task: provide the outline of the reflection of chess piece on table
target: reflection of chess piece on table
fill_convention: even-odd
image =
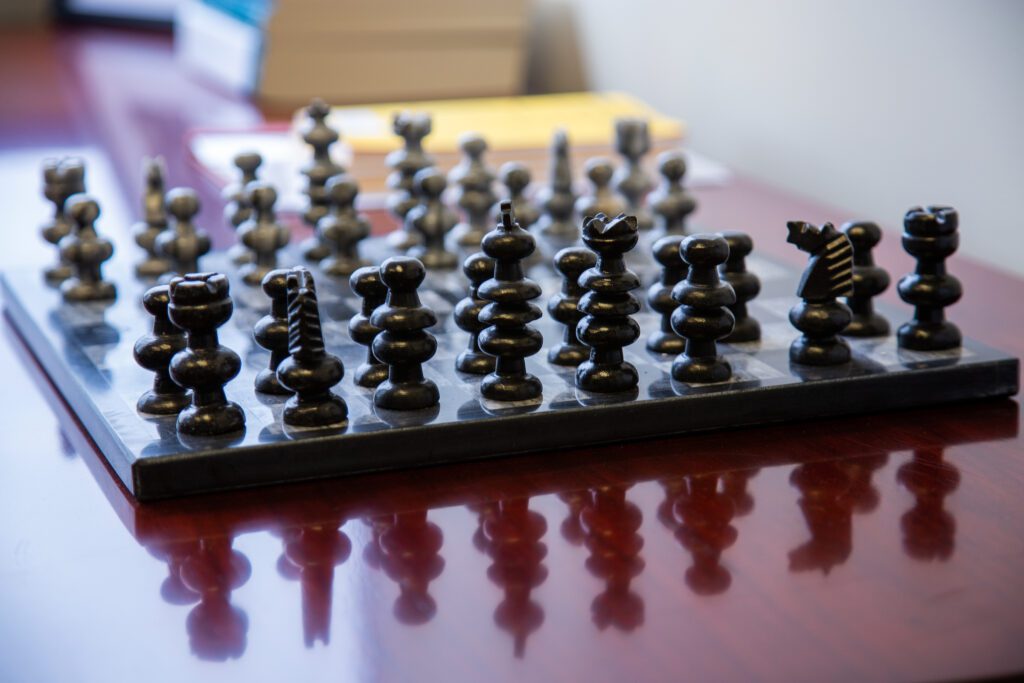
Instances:
[[[181,540],[147,544],[148,553],[167,564],[168,574],[161,585],[160,594],[163,600],[169,604],[179,606],[193,604],[200,600],[200,594],[188,587],[182,580],[181,569],[185,561],[190,557],[198,553],[200,543],[196,540]]]
[[[733,470],[722,474],[722,488],[726,495],[732,500],[737,518],[748,514],[754,509],[754,499],[748,491],[748,483],[760,470],[756,469]]]
[[[325,645],[329,643],[333,584],[335,568],[347,559],[351,550],[351,543],[337,523],[306,525],[285,535],[285,544],[282,561],[294,569],[296,579],[300,582],[302,597],[304,641],[307,647],[311,647],[318,638]]]
[[[933,447],[914,450],[913,459],[900,467],[897,473],[897,480],[912,493],[915,501],[914,506],[902,516],[903,545],[908,555],[919,560],[947,560],[952,556],[955,545],[956,521],[952,514],[944,508],[945,498],[958,488],[961,474],[954,465],[945,461],[942,447]]]
[[[585,535],[585,542],[590,554],[586,564],[591,573],[605,581],[605,590],[592,602],[592,620],[601,631],[611,625],[622,631],[633,631],[644,622],[644,600],[630,589],[630,585],[633,579],[640,574],[645,564],[639,553],[643,546],[643,539],[638,532],[642,522],[640,508],[625,499],[626,486],[605,486],[593,490],[591,502],[581,511],[581,520]]]
[[[200,601],[187,616],[186,625],[192,650],[200,659],[211,661],[224,661],[241,657],[246,647],[248,619],[244,611],[231,604],[231,593],[247,581],[251,573],[250,563],[242,554],[231,547],[232,539],[228,537],[200,538],[196,551],[183,562],[180,574],[186,588],[200,595]]]
[[[834,567],[844,563],[849,557],[852,550],[852,506],[848,496],[850,488],[849,476],[839,461],[822,461],[802,464],[793,470],[789,480],[800,490],[801,496],[799,503],[812,538],[805,543],[789,552],[790,571],[802,571],[819,569],[826,574]]]
[[[674,535],[690,553],[694,563],[686,572],[686,582],[695,593],[702,595],[718,594],[727,590],[731,583],[731,574],[720,562],[722,551],[735,543],[738,534],[731,521],[735,514],[735,507],[729,495],[719,489],[719,476],[714,474],[702,474],[688,477],[688,491],[675,500],[673,511],[680,524]]]
[[[394,524],[383,531],[379,537],[380,564],[389,577],[398,583],[401,592],[394,605],[395,616],[402,623],[416,625],[428,622],[436,612],[436,603],[429,593],[429,583],[441,574],[445,563],[439,552],[443,544],[443,538],[440,528],[428,520],[426,510],[412,512],[398,513],[394,519]]]
[[[590,500],[590,493],[586,490],[571,490],[558,493],[558,498],[567,505],[567,514],[560,526],[560,533],[564,539],[573,545],[581,545],[584,540],[584,534],[580,520],[580,516],[584,507]]]

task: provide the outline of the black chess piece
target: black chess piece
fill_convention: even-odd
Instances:
[[[334,576],[337,567],[346,561],[350,554],[352,545],[347,535],[338,527],[345,520],[331,521],[325,523],[319,521],[286,530],[283,535],[284,549],[278,561],[278,567],[281,574],[300,583],[302,605],[304,642],[307,648],[312,647],[318,639],[325,645],[329,644]]]
[[[91,197],[84,194],[78,194],[67,198],[68,213],[74,225],[72,233],[64,237],[60,242],[61,258],[72,266],[73,275],[61,284],[62,298],[68,302],[108,301],[116,298],[116,288],[114,283],[102,279],[102,264],[112,257],[114,249],[112,241],[97,235],[95,223],[100,214],[99,204]]]
[[[277,368],[277,376],[280,384],[295,393],[287,402],[283,414],[283,420],[286,425],[310,428],[340,426],[347,421],[347,407],[344,400],[330,390],[342,380],[344,372],[342,361],[325,349],[315,286],[312,276],[306,268],[299,266],[289,270],[287,276],[288,338],[288,355]]]
[[[696,208],[696,199],[682,186],[687,167],[684,155],[679,151],[667,151],[658,156],[659,171],[662,177],[660,185],[649,194],[647,199],[649,208],[657,217],[656,226],[660,233],[685,235],[687,218]]]
[[[427,269],[452,269],[458,264],[458,256],[445,248],[446,235],[458,224],[458,216],[445,205],[442,197],[447,186],[446,176],[437,169],[429,168],[421,171],[414,177],[414,185],[422,203],[410,210],[406,216],[408,230],[420,236],[419,244],[409,249],[409,255],[419,259]]]
[[[153,387],[138,399],[137,408],[141,413],[159,415],[177,414],[189,405],[191,399],[185,390],[171,379],[169,369],[171,358],[186,347],[185,334],[171,322],[168,316],[168,307],[170,300],[168,285],[160,285],[150,289],[144,294],[142,302],[146,310],[154,319],[151,333],[140,337],[135,344],[133,351],[136,362],[142,367],[154,373]]]
[[[155,157],[145,159],[143,166],[145,189],[143,197],[143,220],[135,224],[132,229],[134,240],[146,253],[146,257],[134,267],[138,276],[144,278],[156,278],[170,270],[171,264],[156,251],[156,239],[168,227],[168,215],[164,204],[165,184],[165,167],[162,157]]]
[[[647,120],[633,118],[621,118],[615,121],[615,141],[616,151],[624,158],[625,164],[615,171],[612,182],[617,191],[626,199],[627,205],[626,212],[637,217],[638,228],[642,231],[652,229],[654,222],[643,201],[654,185],[649,175],[643,167],[642,159],[650,150],[650,136]]]
[[[481,350],[479,343],[479,333],[488,326],[480,320],[480,313],[488,302],[479,296],[478,288],[495,274],[495,260],[479,252],[468,257],[463,264],[463,272],[469,281],[469,294],[457,304],[454,311],[454,321],[459,328],[469,333],[468,347],[457,356],[455,366],[457,370],[470,374],[485,375],[495,370],[495,357],[488,355]]]
[[[621,214],[609,221],[604,214],[600,213],[585,222],[582,237],[586,246],[597,253],[597,264],[580,275],[579,284],[588,291],[580,300],[578,309],[586,315],[577,326],[578,337],[591,349],[589,359],[578,366],[576,373],[576,386],[586,391],[601,393],[622,392],[636,389],[639,379],[637,368],[624,360],[623,349],[637,340],[640,334],[639,326],[632,316],[640,310],[640,303],[631,292],[641,286],[637,275],[627,268],[624,261],[624,254],[636,245],[639,237],[635,217]]]
[[[511,202],[506,200],[501,203],[501,221],[494,230],[485,236],[482,242],[483,253],[495,260],[494,275],[478,288],[479,297],[490,302],[480,312],[479,321],[489,326],[480,333],[479,340],[482,351],[497,358],[494,370],[481,381],[480,390],[484,398],[497,401],[524,401],[540,398],[542,391],[541,381],[526,371],[525,358],[535,354],[541,349],[543,342],[541,334],[528,324],[542,317],[540,309],[530,302],[540,296],[542,290],[535,282],[525,277],[521,262],[535,251],[534,237],[519,226],[513,213]]]
[[[261,284],[264,278],[269,272],[277,267],[277,252],[286,246],[290,240],[290,232],[288,228],[277,221],[274,208],[278,195],[272,186],[261,181],[255,181],[247,186],[252,212],[251,216],[238,229],[239,237],[242,244],[252,252],[252,262],[243,264],[239,269],[239,273],[246,284],[254,286]]]
[[[683,352],[686,341],[672,329],[671,318],[678,305],[672,297],[673,288],[686,277],[689,267],[681,257],[680,246],[684,238],[677,234],[669,234],[657,240],[652,247],[653,258],[661,265],[661,272],[658,280],[647,289],[647,301],[650,308],[661,316],[659,329],[649,335],[645,345],[651,352],[676,355]]]
[[[187,333],[187,347],[173,356],[170,365],[170,377],[178,384],[192,391],[192,405],[179,413],[177,420],[178,432],[194,436],[210,436],[234,432],[245,428],[245,415],[240,406],[226,398],[224,386],[240,372],[241,364],[238,354],[219,343],[217,329],[230,319],[233,309],[227,276],[219,273],[194,273],[172,279],[169,286],[170,300],[168,311],[171,322]]]
[[[502,165],[499,172],[500,178],[508,193],[508,197],[512,204],[514,214],[521,227],[527,230],[538,221],[541,212],[529,199],[526,195],[526,191],[531,182],[531,174],[529,168],[524,163],[512,161]]]
[[[449,183],[456,187],[456,202],[464,212],[465,220],[459,223],[452,232],[452,239],[458,246],[470,249],[478,249],[481,241],[490,228],[489,218],[492,208],[498,199],[493,189],[494,173],[484,162],[483,156],[488,147],[485,139],[474,133],[467,133],[460,137],[459,144],[464,157],[449,174],[448,179]]]
[[[233,163],[240,173],[239,180],[226,186],[221,194],[225,201],[224,218],[226,223],[236,230],[253,215],[253,211],[247,187],[250,183],[257,180],[257,172],[262,163],[262,156],[253,150],[237,154],[233,159]],[[252,258],[251,252],[242,245],[236,244],[228,250],[231,261],[239,265],[250,262]]]
[[[575,212],[583,222],[597,215],[616,216],[626,211],[627,207],[625,201],[613,188],[612,183],[614,168],[610,160],[604,157],[590,158],[585,164],[585,174],[591,184],[591,194],[582,196],[577,199],[575,206]]]
[[[43,165],[44,195],[54,206],[53,218],[42,226],[41,233],[45,240],[57,248],[59,262],[43,270],[46,281],[55,284],[62,282],[73,275],[72,266],[60,257],[59,243],[74,230],[73,222],[67,214],[67,201],[70,196],[84,192],[84,166],[79,159],[47,159]]]
[[[344,173],[345,169],[333,160],[330,153],[331,146],[339,140],[339,133],[325,122],[330,112],[330,106],[320,99],[314,99],[306,109],[308,119],[307,126],[303,134],[303,140],[312,148],[313,154],[312,160],[301,171],[307,179],[305,193],[308,199],[308,205],[303,214],[304,221],[313,228],[328,212],[328,200],[326,184],[331,177]],[[303,256],[310,261],[319,262],[330,255],[330,247],[314,235],[301,245]]]
[[[388,243],[397,250],[404,251],[418,244],[419,235],[407,232],[405,218],[409,211],[420,203],[414,182],[415,175],[421,170],[434,166],[434,159],[424,151],[422,141],[432,130],[432,121],[429,113],[399,112],[393,116],[393,131],[403,139],[403,147],[388,154],[385,161],[392,171],[387,178],[387,187],[392,191],[388,198],[388,207],[398,220],[400,229],[391,232],[388,236]]]
[[[157,252],[171,262],[171,269],[167,272],[182,275],[199,272],[199,258],[209,252],[211,244],[210,239],[206,232],[198,228],[193,221],[200,208],[198,196],[192,188],[174,188],[168,192],[165,198],[165,205],[173,220],[172,228],[163,232],[156,239]]]
[[[579,340],[577,333],[577,326],[584,314],[579,309],[579,300],[587,291],[579,283],[580,276],[587,270],[594,267],[598,260],[593,252],[583,247],[568,247],[559,251],[554,258],[554,268],[563,277],[560,292],[552,295],[548,302],[547,307],[552,318],[564,326],[563,340],[548,350],[548,360],[553,364],[563,366],[578,366],[590,356],[590,349]]]
[[[367,359],[356,368],[353,377],[356,385],[368,388],[375,388],[388,377],[388,367],[374,356],[372,349],[373,340],[381,330],[371,322],[371,316],[376,309],[385,303],[388,290],[381,279],[380,268],[373,266],[365,266],[352,273],[349,279],[351,290],[362,299],[361,311],[350,318],[348,328],[351,340],[367,348]]]
[[[749,235],[736,231],[721,232],[729,247],[729,257],[720,269],[721,277],[733,288],[737,302],[729,307],[735,319],[735,323],[732,332],[721,341],[729,343],[751,342],[761,340],[761,330],[759,322],[748,313],[747,304],[759,294],[761,287],[760,281],[756,275],[747,270],[746,259],[753,250],[753,242]]]
[[[853,251],[853,294],[845,299],[852,313],[852,320],[843,332],[844,336],[857,337],[877,337],[889,335],[890,327],[888,321],[874,310],[873,298],[884,292],[890,284],[889,274],[882,268],[875,264],[872,251],[881,240],[882,232],[879,226],[872,222],[857,221],[844,224],[841,229],[850,241]]]
[[[439,392],[435,383],[424,377],[422,365],[435,354],[437,346],[436,340],[426,329],[437,323],[436,315],[428,308],[421,305],[417,292],[426,275],[424,265],[412,257],[391,257],[380,266],[380,276],[388,291],[386,302],[370,315],[370,323],[382,331],[374,338],[371,348],[376,358],[388,365],[388,378],[377,387],[374,393],[374,405],[380,408],[403,411],[429,408],[439,403]]]
[[[915,272],[900,279],[897,290],[902,301],[914,306],[914,317],[898,329],[898,343],[901,348],[919,351],[934,351],[958,348],[962,342],[960,330],[945,318],[944,309],[956,303],[962,296],[962,287],[958,279],[947,273],[945,261],[959,248],[958,213],[952,207],[930,206],[912,208],[905,215],[902,242],[905,251],[917,260]]]
[[[269,272],[264,276],[261,285],[264,292],[271,300],[271,311],[255,324],[253,332],[254,339],[259,346],[270,351],[269,365],[258,373],[255,380],[255,391],[265,394],[278,395],[286,395],[293,392],[278,381],[277,369],[282,361],[288,357],[289,336],[287,288],[288,269],[277,269]]]
[[[809,365],[826,366],[844,364],[850,360],[851,352],[848,343],[838,335],[846,328],[852,317],[850,309],[835,298],[841,296],[850,296],[853,291],[852,262],[852,248],[848,238],[833,227],[831,223],[826,223],[820,228],[801,221],[787,222],[789,233],[787,240],[812,256],[799,284],[797,294],[803,300],[790,310],[789,320],[802,334],[790,347],[791,362]]]
[[[320,241],[330,246],[331,254],[319,264],[324,273],[331,276],[347,276],[368,263],[359,255],[359,243],[369,236],[371,227],[369,221],[356,210],[355,203],[359,190],[356,180],[348,174],[336,175],[327,181],[326,189],[330,206],[329,213],[317,223],[317,231]]]
[[[576,197],[573,191],[573,181],[567,133],[562,129],[555,131],[551,145],[550,160],[549,185],[540,190],[537,199],[542,211],[537,223],[537,228],[544,237],[568,242],[577,240],[579,229],[573,218]]]
[[[672,329],[686,340],[684,350],[672,363],[672,375],[675,380],[690,383],[710,383],[727,381],[732,375],[731,365],[718,353],[717,342],[730,334],[733,330],[734,318],[728,307],[736,303],[735,293],[730,285],[720,279],[718,268],[728,260],[729,246],[724,237],[708,234],[699,234],[684,238],[680,245],[680,256],[688,264],[688,273],[685,280],[674,286],[672,297],[680,305],[671,316]]]

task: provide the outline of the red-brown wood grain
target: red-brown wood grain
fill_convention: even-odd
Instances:
[[[0,350],[0,681],[384,680],[407,681],[951,680],[1024,672],[1024,454],[1018,404],[1006,400],[766,427],[138,505],[120,487],[6,320]],[[176,69],[167,36],[94,30],[0,35],[0,153],[63,146],[95,148],[108,154],[119,182],[91,190],[134,207],[140,156],[162,152],[174,184],[202,183],[181,146],[189,127],[261,119],[258,107],[194,82]],[[725,188],[701,191],[697,222],[708,228],[749,230],[759,249],[799,264],[801,256],[784,243],[785,220],[838,221],[852,218],[740,177]],[[1024,282],[958,256],[949,263],[967,292],[951,314],[967,334],[1020,355],[1024,350]],[[0,265],[12,265],[22,242],[35,240],[41,199],[4,196],[4,240],[13,244]],[[895,276],[912,265],[890,230],[877,256]],[[215,188],[200,185],[208,218],[221,210]],[[878,217],[891,230],[900,217]]]

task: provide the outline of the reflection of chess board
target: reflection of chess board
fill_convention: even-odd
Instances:
[[[348,374],[337,389],[349,406],[349,425],[344,432],[302,432],[284,428],[279,418],[285,398],[258,396],[252,389],[254,376],[269,356],[252,341],[251,328],[269,306],[262,292],[231,278],[236,314],[221,330],[221,341],[244,358],[242,374],[227,386],[228,396],[245,408],[247,423],[244,435],[186,440],[175,434],[174,418],[144,419],[135,411],[136,398],[150,386],[152,376],[134,363],[130,348],[151,324],[139,301],[146,286],[124,272],[109,272],[120,292],[113,306],[62,305],[58,291],[44,287],[37,269],[6,273],[3,282],[8,314],[126,487],[141,500],[380,469],[397,468],[686,432],[831,415],[852,414],[975,398],[1010,395],[1017,391],[1018,361],[970,340],[957,352],[926,353],[898,351],[894,338],[852,341],[855,358],[850,365],[828,368],[790,368],[788,346],[795,333],[786,319],[798,273],[754,256],[748,265],[762,280],[763,292],[749,307],[764,329],[762,342],[724,347],[736,375],[728,384],[687,387],[669,377],[671,358],[647,353],[643,340],[657,325],[657,315],[646,311],[637,316],[644,333],[625,355],[640,371],[638,395],[587,395],[574,388],[573,370],[547,364],[544,351],[527,361],[528,369],[544,382],[543,402],[529,405],[496,404],[479,399],[478,378],[456,374],[452,363],[468,338],[450,320],[454,304],[465,295],[462,273],[431,273],[420,292],[423,303],[438,312],[438,352],[424,370],[442,391],[439,409],[389,414],[373,408],[370,391],[352,385],[351,372],[365,356],[365,349],[350,342],[345,323],[360,305],[345,283],[317,276],[327,346],[343,360]],[[644,257],[650,249],[642,243],[632,255],[632,266],[646,283],[655,278],[656,266]],[[542,264],[529,273],[542,285],[546,297],[558,290],[558,278]],[[538,324],[547,345],[562,336],[558,324],[546,316]],[[218,254],[207,257],[202,266],[213,271],[224,267],[225,260]],[[909,316],[908,310],[881,309],[896,324]],[[364,252],[381,259],[384,255],[380,241],[371,241]],[[282,254],[282,263],[298,262],[296,254]]]

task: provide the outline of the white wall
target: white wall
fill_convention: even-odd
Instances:
[[[961,211],[961,251],[1024,275],[1024,12],[1024,2],[1013,0],[700,0],[694,1],[536,0],[529,81],[534,91],[587,87],[630,91],[654,106],[689,122],[692,147],[765,181],[862,215],[897,231],[904,209],[919,203],[948,203]]]

